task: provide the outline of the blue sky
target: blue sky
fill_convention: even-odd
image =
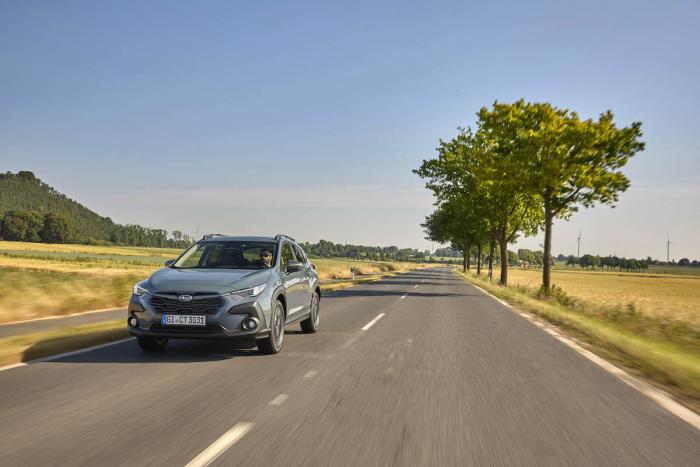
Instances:
[[[0,170],[32,170],[42,179],[100,213],[123,223],[136,223],[202,234],[211,231],[247,234],[287,232],[301,239],[428,248],[419,224],[431,210],[432,199],[411,171],[432,154],[439,138],[453,137],[457,127],[472,124],[476,110],[495,101],[544,100],[591,117],[611,108],[620,124],[641,120],[648,148],[627,166],[632,186],[615,208],[596,207],[555,225],[554,252],[575,253],[577,231],[582,228],[586,253],[663,257],[666,233],[671,234],[673,257],[699,257],[700,148],[697,143],[700,63],[699,3],[695,2],[419,2],[352,2],[341,6],[325,2],[2,2],[0,13]],[[523,239],[520,246],[538,248],[541,238]]]

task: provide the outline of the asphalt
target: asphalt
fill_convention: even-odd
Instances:
[[[126,320],[127,314],[126,308],[115,309],[84,313],[66,316],[61,316],[43,319],[12,323],[0,324],[0,338],[9,337],[59,329],[87,324],[92,324],[119,319]]]
[[[326,295],[322,298],[321,330],[315,335],[300,334],[297,326],[289,327],[281,354],[261,357],[255,350],[237,349],[227,342],[175,341],[161,354],[142,354],[133,340],[49,362],[36,363],[0,373],[0,466],[63,465],[185,465],[202,454],[218,455],[211,465],[371,465],[654,465],[698,465],[700,457],[700,432],[518,315],[443,268],[413,272]]]

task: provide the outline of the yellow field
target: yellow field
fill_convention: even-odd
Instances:
[[[591,304],[612,308],[617,307],[628,308],[632,306],[639,312],[657,316],[668,317],[687,322],[700,328],[700,276],[690,276],[637,273],[602,272],[555,270],[552,273],[552,283],[564,290],[567,294]],[[508,271],[508,285],[521,285],[537,289],[541,284],[542,270],[525,270],[513,268]],[[499,271],[494,270],[494,280],[498,280]]]
[[[0,323],[73,313],[95,309],[124,307],[127,303],[134,283],[144,279],[163,265],[165,260],[177,257],[181,251],[176,249],[47,244],[0,241]],[[356,275],[398,272],[414,268],[419,265],[409,263],[356,261],[333,259],[313,259],[321,280],[350,279],[352,275],[350,268],[355,268]]]

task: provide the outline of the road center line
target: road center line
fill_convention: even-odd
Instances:
[[[379,313],[378,315],[363,327],[361,328],[364,332],[365,331],[369,329],[386,314],[384,313]]]
[[[405,294],[399,298],[402,300],[405,299],[407,295],[408,294]]]
[[[274,406],[278,406],[282,404],[287,400],[289,396],[286,394],[280,394],[272,400],[269,404],[270,405]]]
[[[314,377],[317,373],[317,371],[313,370],[309,370],[304,376],[304,378],[310,378]]]
[[[414,284],[414,289],[418,287],[418,284],[416,284],[415,286]]]
[[[241,422],[235,425],[190,462],[188,463],[186,467],[202,467],[207,466],[216,459],[224,452],[240,439],[253,427],[253,423]]]

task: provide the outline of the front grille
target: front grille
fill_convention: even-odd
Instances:
[[[192,302],[179,302],[176,297],[158,296],[151,296],[150,302],[151,306],[159,313],[200,314],[211,314],[216,313],[223,303],[222,296],[216,296],[200,297],[194,296]]]

